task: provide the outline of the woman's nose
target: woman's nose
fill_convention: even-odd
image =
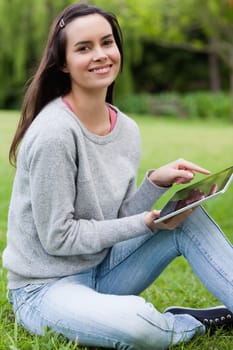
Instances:
[[[97,47],[94,51],[93,60],[96,61],[105,61],[107,58],[108,57],[106,53],[101,47]]]

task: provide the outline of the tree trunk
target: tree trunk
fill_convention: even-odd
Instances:
[[[215,52],[211,51],[208,56],[209,60],[209,65],[210,83],[210,87],[212,92],[216,93],[220,91],[221,90],[220,77],[219,71],[218,58]]]

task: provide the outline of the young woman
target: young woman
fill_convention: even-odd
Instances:
[[[3,258],[4,265],[8,270],[8,285],[10,297],[18,322],[32,333],[42,334],[46,326],[70,339],[77,340],[80,345],[108,347],[118,349],[166,349],[172,344],[190,340],[194,335],[206,333],[210,325],[233,327],[233,284],[232,271],[233,249],[219,229],[201,207],[156,225],[154,221],[160,213],[150,209],[172,183],[185,183],[192,180],[195,172],[209,174],[207,170],[186,160],[180,159],[147,173],[140,187],[136,190],[136,179],[140,156],[140,139],[137,125],[112,104],[113,87],[123,61],[121,32],[115,16],[101,9],[83,4],[73,4],[65,9],[53,24],[42,60],[25,96],[21,119],[10,152],[10,159],[15,161],[18,147],[17,168],[9,212],[8,239]],[[183,255],[203,283],[225,306],[207,309],[197,309],[171,308],[162,313],[138,295],[153,282],[170,262],[179,255]]]

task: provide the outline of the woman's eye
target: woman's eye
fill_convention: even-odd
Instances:
[[[89,47],[87,46],[82,46],[78,48],[79,53],[80,52],[84,52],[89,50]]]
[[[109,46],[113,44],[115,42],[111,39],[107,39],[109,40],[106,40],[102,43],[106,46]]]

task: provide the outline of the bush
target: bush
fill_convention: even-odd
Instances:
[[[148,94],[130,95],[116,102],[120,109],[127,113],[143,114],[147,114],[159,116],[173,116],[181,118],[189,118],[214,119],[212,118],[230,120],[231,112],[231,100],[229,94],[221,92],[222,93],[200,92],[196,92],[194,93],[181,94],[173,93],[164,93],[153,95]]]
[[[181,97],[181,103],[183,107],[188,113],[189,117],[211,118],[226,119],[230,120],[231,110],[231,102],[229,94],[224,93],[220,93],[216,94],[205,92],[195,92],[197,93],[192,93],[185,95]]]
[[[150,103],[152,96],[147,94],[141,94],[137,95],[130,95],[124,98],[116,99],[116,104],[123,112],[127,113],[146,114],[151,114]]]

